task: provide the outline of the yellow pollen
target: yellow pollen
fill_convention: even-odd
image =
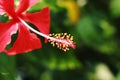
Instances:
[[[49,36],[54,38],[58,40],[59,41],[52,40],[52,38],[48,40],[54,47],[55,45],[60,49],[66,52],[67,51],[69,50],[70,43],[71,45],[73,42],[73,36],[69,35],[71,34],[63,33],[53,34],[55,33],[51,34],[49,34]]]

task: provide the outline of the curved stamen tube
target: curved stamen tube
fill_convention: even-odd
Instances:
[[[54,34],[47,35],[40,32],[34,29],[27,24],[22,18],[18,17],[19,20],[28,28],[35,33],[49,40],[49,42],[52,42],[50,43],[54,45],[54,41],[58,48],[59,48],[65,51],[69,50],[68,46],[69,48],[69,46],[75,49],[75,47],[76,47],[74,42],[71,40],[73,40],[73,36],[67,35],[67,33],[62,34],[64,33],[54,35]]]

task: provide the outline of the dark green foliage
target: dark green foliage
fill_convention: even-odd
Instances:
[[[42,1],[34,6],[30,9],[27,11],[31,12],[35,12],[41,10],[44,6],[49,6],[51,10],[51,33],[61,33],[65,32],[69,33],[74,36],[74,42],[75,40],[77,46],[75,50],[71,48],[70,49],[70,50],[66,52],[62,51],[55,47],[52,47],[49,43],[45,44],[42,37],[42,42],[43,44],[41,49],[37,50],[27,53],[14,56],[8,56],[3,53],[0,54],[0,80],[101,80],[120,80],[120,0],[82,0],[87,2],[83,5],[85,6],[79,7],[80,11],[80,16],[79,21],[74,24],[71,23],[68,17],[68,13],[66,7],[62,7],[58,6],[57,1],[59,0],[42,0]],[[6,15],[2,15],[1,17],[0,15],[0,22],[5,22],[9,19]],[[80,5],[79,0],[75,0],[77,4],[75,5]],[[72,10],[71,13],[73,12]],[[106,75],[108,76],[103,76]]]

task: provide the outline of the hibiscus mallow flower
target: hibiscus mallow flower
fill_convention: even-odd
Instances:
[[[10,20],[8,22],[4,23],[0,23],[0,52],[4,52],[8,55],[14,55],[31,51],[37,49],[41,48],[42,46],[42,44],[40,40],[37,36],[37,35],[41,36],[45,38],[45,42],[52,42],[50,43],[54,46],[55,45],[59,48],[65,51],[69,50],[69,47],[75,48],[75,43],[73,41],[73,36],[72,36],[69,34],[65,33],[53,34],[49,34],[50,30],[50,11],[48,7],[44,8],[40,11],[39,12],[31,13],[25,12],[27,9],[37,3],[40,0],[20,0],[19,5],[15,9],[14,0],[0,0],[0,15],[6,14],[8,15]],[[17,39],[15,41],[11,48],[7,49],[6,48],[7,45],[11,43],[11,35],[18,33]],[[34,25],[37,29],[37,30],[33,28],[25,22],[28,22]]]

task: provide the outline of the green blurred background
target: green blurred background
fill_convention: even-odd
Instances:
[[[14,56],[7,56],[6,54],[2,53],[0,55],[0,80],[120,80],[120,26],[120,0],[39,0],[41,1],[27,11],[31,12],[35,12],[41,10],[44,6],[49,6],[51,11],[51,33],[61,33],[65,32],[69,33],[74,36],[74,40],[76,43],[77,48],[74,50],[75,49],[70,49],[70,50],[66,52],[62,51],[55,47],[51,47],[53,46],[49,43],[45,44],[42,37],[42,40],[43,46],[41,49],[32,51],[32,52],[27,53]],[[0,22],[4,22],[9,18],[5,15],[1,15],[0,18]],[[18,0],[16,0],[17,4]]]

